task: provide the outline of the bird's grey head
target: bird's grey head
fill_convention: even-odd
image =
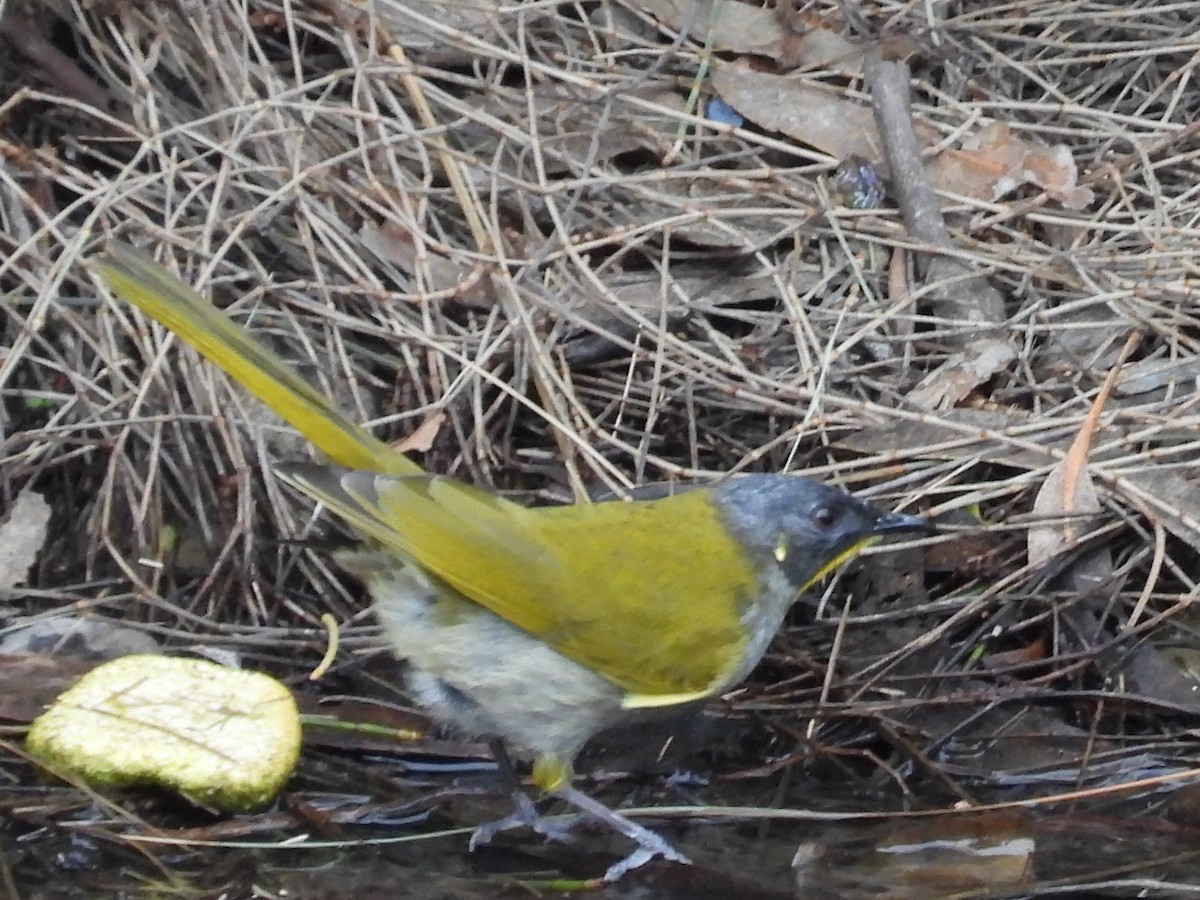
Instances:
[[[759,566],[777,565],[794,588],[802,590],[872,541],[887,534],[930,530],[927,522],[915,516],[886,512],[840,489],[803,477],[769,474],[744,476],[721,484],[715,488],[715,499],[728,527]]]

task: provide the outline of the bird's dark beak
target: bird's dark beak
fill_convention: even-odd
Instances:
[[[930,533],[936,530],[936,526],[921,517],[900,513],[893,512],[884,514],[877,519],[872,529],[872,535],[881,537],[894,534],[916,532]]]

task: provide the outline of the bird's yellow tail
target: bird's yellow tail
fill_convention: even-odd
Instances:
[[[420,474],[419,466],[345,416],[330,400],[305,380],[292,367],[166,269],[127,245],[114,242],[93,263],[107,285],[117,294],[171,330],[259,398],[323,452],[334,463],[344,467],[394,475]]]

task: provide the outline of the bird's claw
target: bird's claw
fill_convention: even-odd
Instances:
[[[639,840],[639,847],[623,859],[609,867],[605,872],[604,881],[608,883],[615,882],[630,872],[648,863],[657,857],[684,865],[690,865],[690,860],[685,856],[677,851],[663,839],[649,831],[657,840],[649,842],[649,846]]]
[[[469,841],[469,850],[474,851],[477,847],[490,843],[499,833],[520,828],[528,828],[548,839],[560,843],[569,843],[571,839],[570,833],[579,816],[575,815],[559,816],[544,816],[538,813],[532,801],[525,793],[518,791],[513,794],[514,811],[501,819],[478,826],[473,832]]]
[[[570,843],[572,829],[583,816],[607,825],[636,843],[636,849],[623,859],[608,868],[604,876],[605,882],[611,883],[656,858],[685,865],[690,864],[690,860],[676,850],[659,834],[616,813],[576,789],[568,787],[556,792],[560,797],[576,807],[582,813],[560,816],[544,816],[539,814],[532,800],[522,791],[518,790],[513,793],[514,812],[498,820],[478,826],[470,836],[469,849],[473,851],[478,847],[488,843],[501,832],[519,828],[529,828],[547,839],[562,843]]]
[[[573,787],[567,786],[556,791],[557,796],[581,811],[586,816],[611,828],[637,844],[637,849],[607,870],[605,876],[605,882],[613,882],[629,872],[646,864],[656,857],[684,865],[690,865],[690,860],[676,850],[659,834],[625,817]]]

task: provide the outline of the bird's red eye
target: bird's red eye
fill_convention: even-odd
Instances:
[[[815,524],[822,529],[827,529],[833,526],[836,520],[836,515],[834,511],[827,507],[822,507],[817,508],[812,514],[812,518]]]

